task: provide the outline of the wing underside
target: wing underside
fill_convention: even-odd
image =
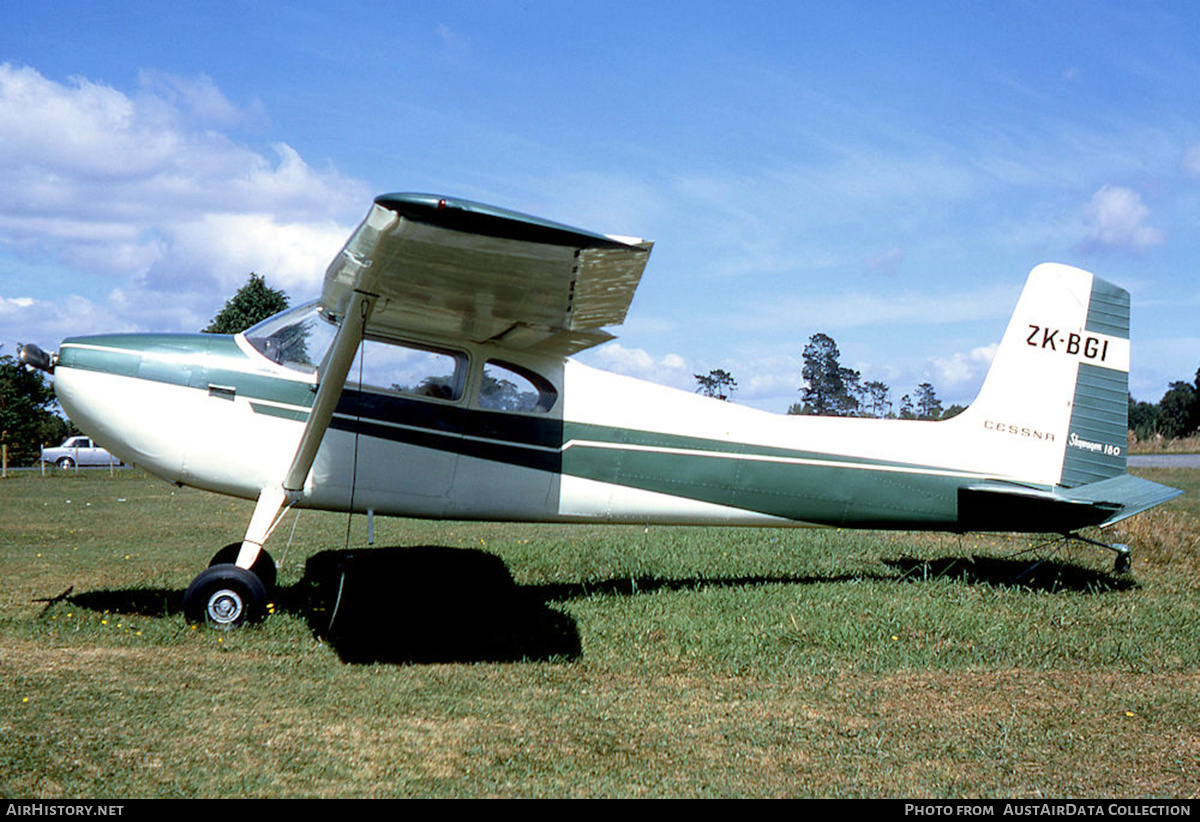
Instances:
[[[417,335],[448,340],[488,341],[515,348],[567,355],[613,338],[601,328],[623,322],[653,244],[641,240],[592,233],[491,206],[421,194],[394,194],[377,197],[371,211],[327,270],[322,296],[323,306],[338,318],[344,316],[355,290],[378,297],[365,332],[387,336]]]

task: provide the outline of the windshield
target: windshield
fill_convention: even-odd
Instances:
[[[318,302],[312,302],[280,312],[245,331],[245,336],[254,348],[276,363],[307,373],[315,372],[333,341],[337,328],[322,312]]]

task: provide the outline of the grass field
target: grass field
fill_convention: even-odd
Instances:
[[[262,626],[228,634],[186,626],[179,610],[183,589],[218,547],[241,537],[251,504],[162,484],[131,471],[41,477],[31,473],[0,482],[0,797],[535,797],[650,796],[677,797],[1195,797],[1200,794],[1200,470],[1144,470],[1142,476],[1187,489],[1188,495],[1116,528],[1134,550],[1133,578],[1111,575],[1112,555],[1096,547],[1048,546],[1028,537],[826,531],[505,525],[377,520],[375,550],[364,551],[365,521],[343,516],[305,512],[284,522],[268,546],[281,565],[275,612]]]

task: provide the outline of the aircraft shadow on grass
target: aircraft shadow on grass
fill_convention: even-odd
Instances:
[[[778,584],[807,584],[871,580],[913,582],[953,579],[972,584],[1057,592],[1102,593],[1136,587],[1135,580],[1051,558],[965,556],[926,560],[907,558],[882,560],[894,573],[676,578],[627,577],[549,585],[517,585],[502,559],[485,551],[437,546],[417,546],[323,551],[309,558],[301,581],[275,590],[275,608],[304,618],[312,631],[330,644],[344,662],[408,664],[526,661],[579,658],[583,652],[575,620],[551,605],[594,596],[636,596],[657,591]],[[127,589],[60,594],[46,603],[66,601],[91,610],[156,617],[175,617],[182,613],[182,591],[169,589]]]
[[[945,557],[934,560],[906,558],[883,560],[884,563],[898,572],[900,580],[918,582],[939,579],[952,579],[974,584],[981,584],[1002,587],[1018,587],[1034,591],[1100,593],[1137,588],[1137,583],[1131,574],[1113,574],[1051,557],[1038,559],[1027,556],[1003,557],[973,555],[960,557]]]

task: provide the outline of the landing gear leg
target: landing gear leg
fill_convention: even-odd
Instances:
[[[286,494],[281,487],[265,488],[260,494],[248,528],[233,563],[244,569],[253,569],[259,558],[264,544],[290,506],[287,502]]]
[[[184,594],[184,613],[188,621],[230,630],[263,619],[268,612],[269,594],[276,582],[276,565],[262,546],[289,507],[283,488],[267,488],[261,493],[243,542],[228,545],[215,555],[209,567],[195,578]]]

